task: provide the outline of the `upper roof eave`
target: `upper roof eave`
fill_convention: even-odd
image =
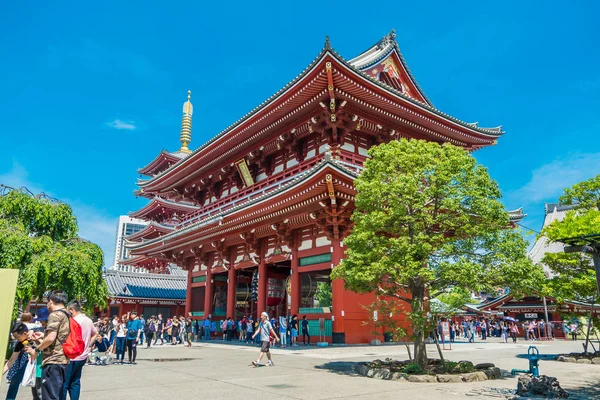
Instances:
[[[329,41],[326,41],[326,45],[319,54],[300,74],[278,91],[252,110],[225,129],[196,149],[186,158],[147,180],[138,180],[137,185],[142,189],[169,174],[175,169],[183,165],[221,138],[241,125],[252,117],[264,110],[272,103],[280,98],[289,90],[302,80],[306,76],[329,55],[340,63],[345,67],[353,71],[362,78],[367,80],[371,83],[403,100],[407,101],[423,109],[439,116],[450,122],[458,125],[476,134],[483,135],[493,138],[497,138],[504,133],[500,128],[481,128],[477,126],[458,119],[440,111],[431,105],[420,101],[404,94],[380,81],[366,74],[346,60],[329,45]],[[395,46],[392,48],[396,50],[397,44],[394,40]],[[402,54],[398,52],[399,58]]]
[[[141,168],[138,168],[137,172],[142,175],[153,176],[152,171],[162,163],[165,161],[165,158],[175,163],[186,157],[189,154],[181,152],[170,152],[162,149],[158,155],[149,163],[145,166]]]

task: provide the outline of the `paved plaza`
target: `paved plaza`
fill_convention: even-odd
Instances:
[[[521,341],[516,344],[504,344],[493,338],[487,342],[457,343],[444,356],[449,360],[470,360],[474,362],[493,362],[505,372],[505,378],[501,380],[458,384],[424,384],[378,380],[355,375],[352,370],[356,362],[377,359],[393,358],[406,359],[405,346],[361,346],[351,347],[274,349],[273,354],[275,366],[255,368],[249,364],[256,358],[258,350],[253,347],[229,345],[215,341],[208,344],[200,343],[189,349],[181,346],[161,346],[151,349],[140,349],[138,365],[87,366],[84,370],[82,386],[82,400],[108,399],[147,399],[166,398],[241,399],[258,398],[262,400],[273,399],[390,399],[406,398],[415,399],[448,399],[471,398],[476,399],[505,398],[505,389],[516,389],[517,379],[507,375],[512,368],[527,369],[527,360],[520,357],[532,342]],[[540,373],[556,377],[571,394],[571,398],[582,399],[600,398],[600,365],[585,365],[541,360]],[[581,342],[558,340],[554,342],[535,342],[542,354],[553,354],[581,350]],[[28,388],[24,387],[17,399],[31,399]],[[435,346],[431,345],[428,349],[430,357],[437,357]],[[2,399],[5,395],[7,385],[3,385]]]

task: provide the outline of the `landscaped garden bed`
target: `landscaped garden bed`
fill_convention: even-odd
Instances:
[[[595,364],[600,365],[600,352],[590,353],[574,353],[564,354],[558,355],[555,359],[556,361],[577,363],[584,364]]]
[[[471,382],[498,379],[502,377],[501,371],[494,364],[488,363],[479,364],[475,365],[468,361],[463,361],[455,362],[447,361],[445,371],[441,360],[437,359],[429,359],[426,370],[419,368],[417,364],[412,361],[407,360],[403,361],[397,360],[387,359],[361,363],[356,367],[356,371],[359,375],[375,379],[433,383],[433,382],[448,383]]]

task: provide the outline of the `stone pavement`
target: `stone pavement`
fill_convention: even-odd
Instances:
[[[302,347],[272,350],[275,367],[252,367],[250,363],[258,354],[258,348],[247,346],[232,346],[218,341],[196,344],[191,348],[165,345],[150,349],[139,349],[138,365],[85,366],[82,384],[82,400],[111,399],[149,399],[166,398],[241,399],[258,398],[262,400],[275,399],[396,399],[401,396],[412,399],[478,399],[505,398],[508,391],[516,388],[516,379],[507,375],[512,368],[527,369],[527,360],[517,356],[525,353],[532,342],[502,343],[493,338],[486,342],[456,343],[451,350],[444,353],[447,360],[469,360],[475,362],[494,362],[507,376],[501,380],[467,383],[445,384],[424,384],[379,380],[357,376],[351,371],[358,361],[389,358],[407,359],[404,345],[335,347],[330,348]],[[571,398],[586,399],[600,398],[600,366],[546,361],[541,361],[540,373],[558,377],[560,384],[571,392]],[[542,354],[554,354],[581,350],[581,342],[558,341],[552,342],[535,342]],[[31,399],[29,388],[22,388],[18,399]],[[435,346],[429,345],[428,350],[430,357],[437,357]],[[3,384],[0,398],[4,398],[7,384]]]

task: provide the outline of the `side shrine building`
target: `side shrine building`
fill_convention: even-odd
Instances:
[[[186,314],[198,318],[211,317],[212,321],[258,314],[265,310],[276,317],[295,314],[308,316],[310,333],[336,343],[366,343],[373,339],[372,327],[362,324],[370,318],[363,306],[372,303],[374,295],[361,295],[345,290],[343,281],[330,281],[330,273],[344,256],[344,239],[352,228],[350,217],[353,211],[356,191],[353,182],[360,172],[370,147],[402,137],[452,143],[471,151],[494,144],[503,133],[501,127],[486,128],[459,120],[435,108],[419,86],[407,66],[392,32],[356,57],[348,61],[332,49],[328,39],[316,59],[294,79],[256,108],[192,152],[188,148],[191,138],[193,108],[189,96],[184,105],[180,139],[182,146],[178,152],[162,151],[152,162],[137,172],[149,178],[138,181],[136,195],[150,199],[148,205],[130,216],[152,221],[145,229],[128,238],[128,246],[132,256],[126,263],[160,273],[170,263],[175,263],[188,271]],[[324,308],[315,301],[316,286],[321,282],[331,284],[332,304]],[[523,216],[518,209],[512,215],[513,221]]]

